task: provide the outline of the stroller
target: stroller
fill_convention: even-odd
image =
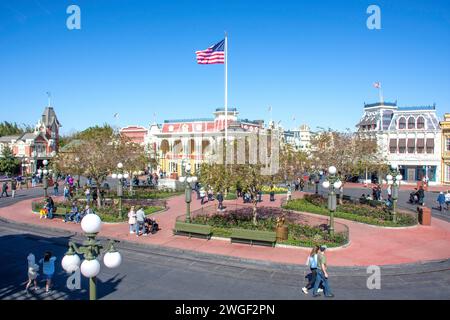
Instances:
[[[146,234],[150,234],[148,233],[155,234],[159,229],[160,231],[158,224],[153,219],[149,218],[145,218],[144,223],[144,228],[143,233]]]
[[[418,198],[417,192],[411,192],[410,195],[409,200],[408,202],[412,204],[417,204],[419,199]]]

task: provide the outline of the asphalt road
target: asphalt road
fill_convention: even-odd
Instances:
[[[30,189],[25,188],[21,190],[16,190],[16,193],[14,198],[11,197],[11,191],[9,188],[8,193],[9,197],[4,196],[0,198],[0,207],[6,207],[20,201],[39,197],[43,197],[44,191],[42,187],[36,187],[34,188],[28,188]],[[48,194],[51,195],[53,194],[53,190],[54,189],[50,188],[48,190]]]
[[[305,282],[306,266],[293,266],[259,262],[245,261],[235,258],[221,257],[154,247],[123,243],[117,246],[123,257],[123,263],[119,268],[111,270],[102,265],[102,269],[98,278],[98,299],[170,299],[191,300],[218,299],[222,300],[235,299],[240,300],[287,299],[322,299],[303,294],[300,289]],[[83,276],[80,290],[71,291],[66,286],[67,276],[60,266],[61,259],[67,249],[66,245],[70,238],[78,243],[83,240],[63,231],[52,231],[0,222],[0,248],[2,264],[0,264],[0,299],[88,299],[88,282]],[[381,289],[368,290],[367,285],[367,268],[334,268],[330,265],[330,286],[338,299],[450,299],[450,260],[439,262],[431,262],[426,264],[385,267],[381,267]],[[46,296],[43,289],[44,281],[39,282],[40,290],[27,294],[24,290],[27,278],[27,266],[26,257],[32,251],[38,260],[46,250],[51,250],[58,258],[56,267],[54,291]]]

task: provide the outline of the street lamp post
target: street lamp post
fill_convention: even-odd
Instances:
[[[324,188],[329,190],[328,197],[328,208],[330,212],[330,222],[329,229],[330,235],[334,235],[334,213],[336,210],[336,194],[335,190],[339,189],[341,187],[342,183],[339,178],[336,174],[337,169],[333,166],[330,166],[328,170],[329,174],[325,180],[322,185]]]
[[[393,222],[396,223],[397,221],[397,204],[399,189],[400,182],[403,178],[399,171],[397,166],[392,166],[391,168],[391,172],[386,176],[387,182],[392,188],[392,204],[393,202],[392,208]]]
[[[185,221],[186,223],[190,223],[190,204],[192,200],[192,187],[191,183],[195,182],[197,181],[197,177],[192,177],[191,174],[191,167],[190,163],[184,163],[184,168],[185,176],[179,179],[186,184],[185,185],[185,192],[186,212],[186,217]]]
[[[119,217],[121,220],[122,216],[122,206],[123,186],[123,179],[127,179],[130,175],[127,173],[123,173],[123,164],[121,163],[117,163],[118,173],[113,173],[112,176],[113,179],[118,179],[117,190],[117,195],[119,198]]]
[[[87,241],[84,241],[83,245],[77,245],[73,242],[68,243],[69,248],[61,263],[63,268],[66,272],[71,273],[75,271],[79,268],[81,272],[85,277],[89,278],[90,291],[90,300],[96,300],[97,298],[96,278],[100,271],[100,264],[97,259],[104,247],[95,239],[101,228],[102,222],[99,216],[95,214],[87,214],[81,222],[81,227],[87,238]],[[119,242],[114,240],[109,240],[109,244],[104,252],[104,256],[103,261],[106,267],[111,268],[116,268],[121,264],[122,260],[121,254],[114,248],[114,243]],[[80,264],[81,260],[77,254],[82,254],[85,260]]]
[[[48,170],[48,160],[44,160],[43,163],[44,167],[43,169],[39,169],[38,172],[39,175],[42,175],[43,179],[43,183],[44,195],[45,199],[48,195],[47,191],[48,187],[48,176],[52,173],[52,169]]]

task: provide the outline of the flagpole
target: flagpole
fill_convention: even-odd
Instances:
[[[227,64],[228,60],[227,55],[227,34],[225,31],[225,41],[224,45],[225,57],[225,95],[224,99],[225,99],[225,137],[226,145],[228,142],[228,107],[227,96],[228,92],[227,83]]]
[[[379,90],[379,94],[380,102],[383,103],[384,103],[383,99],[382,88],[380,84]]]

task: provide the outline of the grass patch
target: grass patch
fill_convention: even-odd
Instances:
[[[192,223],[207,225],[212,226],[212,235],[219,237],[230,238],[232,233],[232,228],[237,228],[251,230],[272,231],[276,231],[276,217],[267,217],[258,219],[257,226],[252,223],[252,216],[249,211],[245,210],[238,210],[224,214],[203,215],[199,215],[192,219]],[[295,246],[310,247],[326,244],[329,247],[336,247],[344,245],[348,242],[348,237],[346,233],[336,233],[332,237],[328,232],[325,226],[312,226],[296,223],[287,223],[289,232],[287,240],[279,242],[278,243]]]
[[[382,207],[376,208],[367,205],[349,204],[344,202],[344,205],[340,206],[338,205],[335,213],[334,214],[335,217],[362,223],[379,226],[390,227],[399,227],[412,226],[417,224],[416,218],[414,216],[402,213],[397,213],[397,222],[394,223],[389,212],[385,211]],[[327,216],[329,216],[329,211],[324,203],[316,197],[306,198],[302,199],[297,199],[289,201],[283,208],[291,210],[305,212]]]

